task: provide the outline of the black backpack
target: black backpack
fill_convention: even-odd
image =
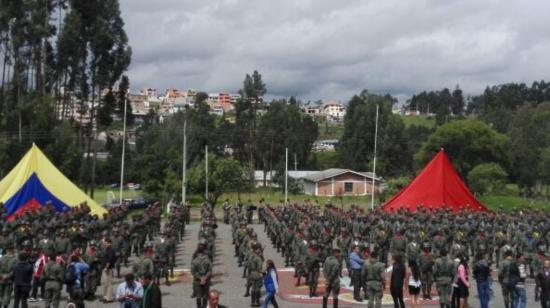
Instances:
[[[517,263],[514,262],[510,264],[508,273],[509,275],[507,288],[515,288],[516,286],[520,280],[520,272]]]
[[[67,285],[71,285],[75,283],[77,279],[76,267],[74,264],[70,264],[65,272],[65,282]]]

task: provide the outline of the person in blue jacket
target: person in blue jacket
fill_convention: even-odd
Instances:
[[[278,283],[278,277],[276,268],[272,260],[266,260],[266,270],[264,274],[264,287],[266,292],[264,301],[263,302],[262,308],[267,308],[270,302],[275,308],[279,307],[277,302],[275,296],[278,292],[279,288]]]

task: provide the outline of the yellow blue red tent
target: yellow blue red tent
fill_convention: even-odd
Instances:
[[[89,197],[67,178],[54,166],[40,149],[34,144],[31,148],[21,160],[8,174],[0,183],[0,202],[3,202],[9,219],[18,216],[27,211],[31,211],[39,208],[47,203],[51,203],[57,212],[67,211],[85,201],[93,214],[97,214],[101,217],[106,210]]]

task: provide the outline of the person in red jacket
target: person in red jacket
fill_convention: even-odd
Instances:
[[[48,257],[43,250],[39,250],[38,259],[34,263],[33,277],[32,286],[32,290],[30,298],[29,297],[29,302],[34,302],[41,301],[44,296],[45,286],[45,282],[42,276],[43,272],[48,261]],[[37,298],[38,288],[40,288],[40,297]]]

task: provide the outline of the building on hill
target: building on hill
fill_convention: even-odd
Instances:
[[[337,101],[329,101],[321,107],[321,114],[327,117],[327,119],[335,121],[342,121],[344,118],[346,113],[346,109],[344,105]]]

